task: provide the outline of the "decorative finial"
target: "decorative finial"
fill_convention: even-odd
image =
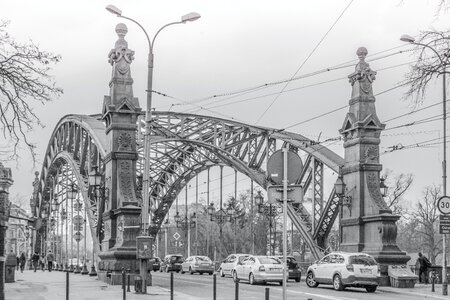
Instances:
[[[36,178],[38,178],[39,174],[39,172],[37,171],[34,173]]]
[[[128,31],[127,26],[123,23],[118,23],[116,26],[115,30],[117,34],[119,37],[120,38],[124,38]]]
[[[365,62],[365,59],[368,53],[368,51],[365,47],[361,47],[357,49],[356,53],[360,61]]]

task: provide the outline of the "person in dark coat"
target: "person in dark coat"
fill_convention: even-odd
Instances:
[[[418,257],[419,256],[417,260],[419,264],[419,282],[427,284],[428,282],[427,270],[431,265],[430,261],[421,253],[418,253]]]
[[[34,272],[36,272],[38,265],[40,261],[40,257],[37,251],[33,254],[32,259],[34,270]]]
[[[17,254],[16,261],[16,270],[19,270],[20,260],[20,258]]]
[[[25,269],[26,258],[24,253],[22,251],[22,253],[19,259],[21,273],[23,273],[24,267]]]

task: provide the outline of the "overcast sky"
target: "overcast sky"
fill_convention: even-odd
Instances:
[[[186,111],[219,116],[268,127],[285,128],[319,141],[337,137],[347,110],[341,110],[323,117],[318,116],[347,104],[352,90],[346,76],[353,72],[353,66],[323,73],[293,81],[279,94],[284,85],[278,85],[243,95],[219,98],[192,105],[179,105],[214,95],[236,91],[289,78],[298,70],[297,75],[304,75],[338,65],[356,64],[356,49],[364,45],[369,51],[369,59],[380,58],[369,63],[378,73],[373,88],[375,94],[391,89],[401,81],[408,70],[406,63],[414,61],[408,46],[398,40],[403,32],[415,36],[422,30],[432,29],[445,30],[449,28],[449,16],[444,12],[436,14],[438,1],[362,0],[256,1],[143,1],[133,0],[97,1],[3,0],[0,4],[1,20],[10,20],[9,33],[21,42],[31,39],[43,49],[61,54],[64,60],[53,71],[58,85],[64,89],[64,94],[53,102],[43,106],[36,106],[35,111],[47,127],[43,129],[38,128],[29,136],[37,144],[40,164],[46,150],[48,141],[56,123],[66,114],[92,114],[101,112],[103,96],[107,94],[111,71],[107,56],[117,38],[114,29],[117,23],[124,22],[128,27],[127,42],[136,55],[131,68],[134,81],[134,95],[140,99],[141,107],[145,106],[146,62],[148,50],[145,37],[136,25],[116,17],[105,10],[106,4],[113,4],[122,9],[124,15],[138,20],[152,36],[164,24],[178,20],[184,14],[194,11],[202,15],[198,21],[166,28],[159,36],[154,47],[155,65],[153,89],[184,101],[180,102],[166,97],[154,96],[154,107],[158,110]],[[380,162],[395,173],[414,173],[415,183],[407,197],[412,201],[417,201],[424,186],[441,183],[442,144],[429,147],[419,147],[383,154]],[[381,154],[394,145],[411,145],[442,136],[441,122],[432,122],[419,126],[402,127],[384,132],[380,148]],[[7,163],[13,170],[14,183],[10,193],[27,199],[31,196],[34,171],[41,171],[41,165],[32,166],[30,155],[24,150],[17,167],[15,163]],[[396,89],[377,96],[377,113],[382,122],[411,111],[411,99],[402,99],[405,89]],[[386,123],[389,128],[441,113],[441,105]],[[441,81],[431,84],[423,106],[439,102],[441,98]],[[343,156],[342,142],[334,142],[329,147],[334,151]],[[351,1],[350,5],[332,29],[333,24]],[[297,126],[289,126],[315,117],[319,117]],[[198,105],[211,108],[199,110]]]

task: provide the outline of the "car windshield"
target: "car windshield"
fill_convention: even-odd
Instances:
[[[180,262],[182,261],[182,257],[180,256],[172,256],[170,259],[171,262],[173,263]]]
[[[210,258],[209,258],[205,256],[200,256],[196,257],[196,260],[207,262],[211,261]]]
[[[351,264],[370,265],[375,265],[377,264],[373,257],[364,255],[357,255],[353,256],[350,256],[349,259],[349,263]]]
[[[278,258],[272,257],[258,257],[259,260],[261,264],[281,264],[281,262]]]

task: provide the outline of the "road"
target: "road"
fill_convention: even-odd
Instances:
[[[413,289],[399,289],[383,287],[378,289],[375,293],[367,293],[365,289],[357,288],[347,288],[343,291],[335,291],[331,286],[321,285],[316,288],[310,288],[306,286],[303,277],[300,283],[289,281],[287,287],[287,293],[288,299],[352,300],[391,299],[399,300],[450,299],[441,295],[440,286],[436,286],[436,292],[431,294],[431,286],[418,285]],[[213,285],[213,276],[207,275],[194,275],[174,273],[174,290],[176,293],[175,299],[182,299],[189,300],[212,299]],[[270,299],[282,299],[282,287],[277,284],[257,285],[252,286],[245,282],[239,283],[239,299],[252,300],[259,300],[264,299],[265,292],[265,288],[270,288]],[[235,299],[235,285],[232,279],[228,277],[222,278],[217,274],[217,299],[224,300],[230,300]],[[153,283],[164,288],[170,289],[170,274],[166,273],[153,272]]]

